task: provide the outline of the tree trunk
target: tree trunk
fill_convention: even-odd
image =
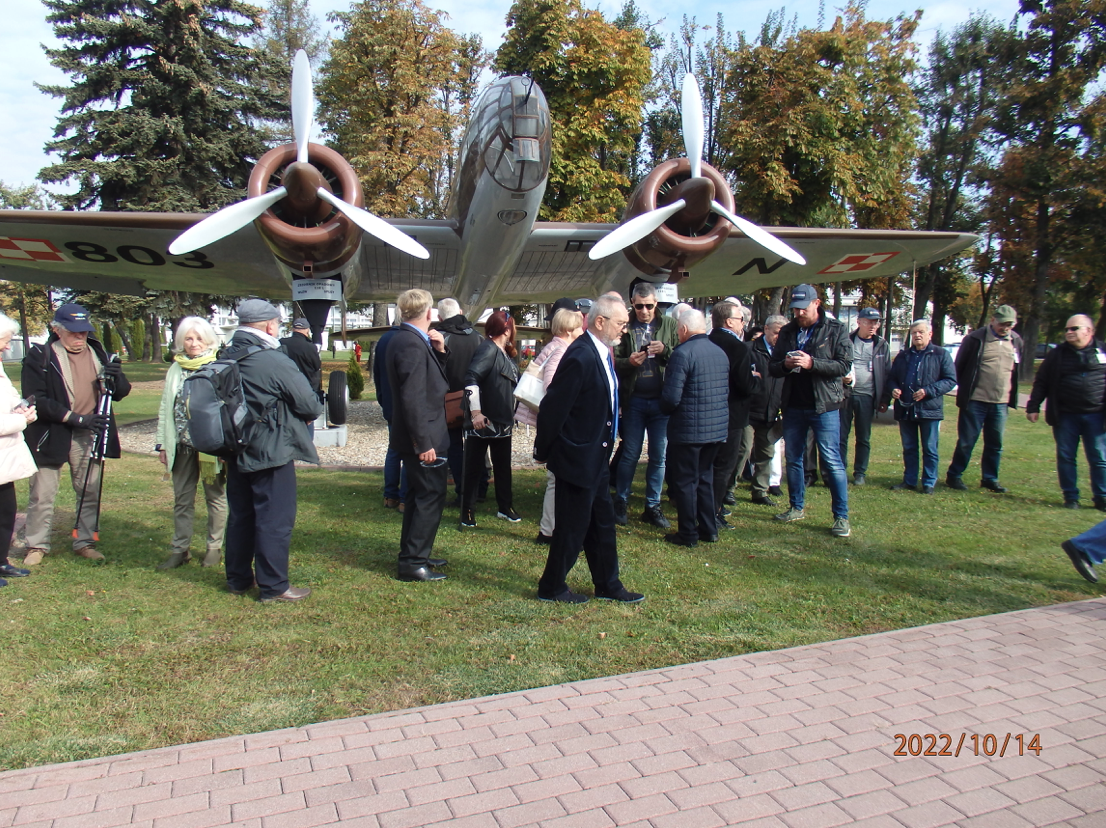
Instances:
[[[783,299],[786,288],[781,286],[773,289],[771,296],[767,303],[765,310],[765,320],[768,316],[775,315],[787,315],[782,312]]]
[[[939,264],[933,263],[923,268],[923,277],[916,285],[913,306],[912,320],[918,320],[926,318],[928,305],[934,292],[939,272]],[[936,309],[936,300],[934,300],[935,305]]]
[[[837,281],[834,285],[834,296],[832,310],[835,319],[840,320],[840,315],[842,299],[842,283]]]
[[[372,317],[374,327],[384,327],[388,325],[388,315],[389,303],[374,303]],[[374,341],[369,344],[366,363],[367,367],[367,372],[376,385],[372,372],[374,362],[376,342]]]
[[[24,355],[28,354],[30,349],[30,337],[27,325],[26,302],[25,290],[21,287],[19,290],[19,308],[20,324],[23,335],[24,349]]]
[[[162,346],[162,331],[160,318],[155,314],[149,314],[146,325],[150,342],[150,349],[151,361],[155,363],[160,363],[163,361]]]
[[[947,312],[944,304],[935,298],[933,301],[934,310],[932,316],[933,344],[940,346],[944,346],[944,336]]]

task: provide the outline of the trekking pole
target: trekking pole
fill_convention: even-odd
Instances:
[[[80,520],[90,479],[93,464],[98,463],[100,468],[93,535],[93,541],[99,542],[99,525],[103,484],[104,459],[110,427],[110,420],[114,387],[111,380],[102,370],[96,378],[102,387],[96,410],[96,417],[106,417],[104,429],[94,434],[88,463],[76,514],[72,537],[78,539]],[[109,362],[116,359],[114,354],[109,357]]]

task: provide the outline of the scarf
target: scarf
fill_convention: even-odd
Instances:
[[[200,468],[200,476],[205,483],[214,484],[223,472],[224,461],[220,458],[207,454],[196,452]],[[174,355],[174,361],[185,371],[195,371],[204,365],[215,361],[216,357],[215,353],[209,350],[194,358],[190,358],[183,354]]]

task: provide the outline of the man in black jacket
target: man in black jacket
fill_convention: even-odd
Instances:
[[[1089,467],[1094,506],[1101,511],[1106,511],[1106,425],[1103,418],[1106,401],[1106,344],[1095,337],[1093,322],[1087,315],[1077,315],[1068,319],[1065,330],[1065,342],[1050,350],[1037,372],[1026,410],[1029,422],[1037,422],[1042,401],[1047,400],[1046,421],[1052,427],[1056,444],[1057,470],[1066,508],[1076,509],[1080,507],[1076,465],[1078,446],[1081,438]]]
[[[955,361],[958,387],[956,400],[959,410],[957,428],[957,443],[946,477],[946,486],[960,490],[968,489],[962,479],[977,441],[982,431],[984,444],[981,460],[981,487],[1003,494],[1008,490],[1000,484],[998,478],[1008,410],[1018,408],[1018,367],[1024,356],[1022,338],[1012,330],[1017,320],[1016,312],[1009,304],[995,308],[990,324],[971,333],[963,339]]]
[[[845,398],[841,413],[840,453],[843,464],[848,464],[848,444],[854,421],[856,438],[852,483],[858,486],[865,484],[871,449],[870,440],[875,411],[886,412],[890,401],[890,388],[887,380],[891,364],[889,345],[878,333],[882,314],[875,308],[870,307],[859,310],[857,328],[850,336],[853,352],[852,371],[844,377]]]
[[[471,360],[483,338],[461,311],[459,304],[455,299],[447,297],[440,300],[437,307],[439,319],[432,327],[441,333],[448,353],[445,365],[449,392],[463,391],[465,387],[465,377]],[[464,444],[463,423],[449,430],[448,466],[454,480],[455,493],[459,501],[463,476]],[[487,473],[482,481],[481,491],[487,491]]]
[[[812,430],[828,476],[825,481],[831,493],[834,522],[830,532],[836,537],[850,536],[847,480],[840,452],[840,409],[843,404],[842,378],[851,370],[852,348],[844,325],[826,315],[815,288],[810,285],[800,285],[792,291],[790,305],[796,318],[781,330],[769,364],[771,375],[786,378],[782,394],[783,436],[785,443],[790,509],[775,517],[784,523],[804,519],[805,477],[804,457],[808,432]]]
[[[754,372],[751,350],[741,339],[745,324],[741,306],[727,301],[718,303],[712,309],[712,329],[707,338],[725,353],[729,364],[727,436],[715,456],[713,471],[713,488],[717,526],[728,530],[736,527],[727,522],[722,513],[724,499],[735,471],[743,468],[751,453],[753,440],[753,429],[750,423],[750,405],[753,396],[759,388],[759,374]]]
[[[99,508],[101,466],[89,467],[95,436],[108,428],[105,457],[120,458],[120,446],[113,413],[109,418],[96,413],[105,388],[111,388],[114,401],[126,397],[132,388],[117,360],[109,361],[103,345],[89,335],[93,330],[87,310],[79,304],[65,304],[57,309],[46,344],[33,346],[23,362],[21,379],[24,398],[34,397],[39,419],[28,425],[24,433],[39,470],[31,479],[27,513],[25,566],[37,565],[50,550],[52,517],[63,464],[69,463],[72,487],[81,506],[72,547],[75,555],[92,560],[104,559],[94,546]]]
[[[445,420],[444,400],[448,385],[445,367],[448,354],[442,333],[430,329],[433,298],[426,290],[412,289],[399,295],[396,307],[401,322],[388,348],[385,367],[393,396],[393,417],[390,432],[390,447],[399,453],[407,470],[408,488],[401,532],[397,576],[400,581],[437,581],[447,577],[432,568],[447,565],[445,560],[430,557],[445,505],[448,471],[445,463],[450,442]]]
[[[280,339],[282,350],[293,361],[317,394],[321,393],[322,381],[321,359],[318,350],[311,340],[311,333],[310,324],[306,318],[296,318],[293,323],[291,336]]]
[[[771,315],[765,321],[763,335],[752,342],[751,353],[756,371],[760,374],[760,386],[754,394],[750,406],[750,422],[754,432],[751,459],[753,466],[753,479],[751,489],[751,503],[775,508],[778,503],[770,498],[781,494],[778,489],[773,491],[770,485],[771,467],[782,432],[781,415],[781,403],[784,378],[770,375],[768,365],[782,327],[787,324],[786,318],[779,315]]]

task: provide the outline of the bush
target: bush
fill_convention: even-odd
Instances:
[[[355,353],[351,351],[349,355],[347,370],[347,382],[350,400],[359,400],[365,388],[365,382],[360,363],[356,360]]]

